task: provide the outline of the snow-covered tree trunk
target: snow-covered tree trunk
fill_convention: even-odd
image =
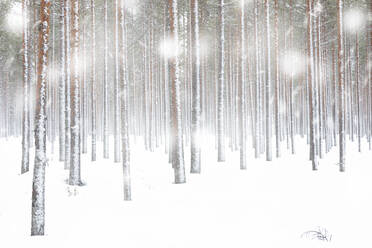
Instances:
[[[172,165],[174,169],[175,175],[175,183],[177,184],[186,182],[183,151],[183,138],[182,134],[181,111],[180,81],[179,77],[180,71],[179,67],[178,50],[179,50],[178,46],[178,13],[177,0],[168,0],[169,13],[170,29],[170,35],[173,41],[176,45],[175,55],[169,59],[170,70],[171,96],[171,115],[172,123],[171,121],[172,139]]]
[[[266,27],[266,47],[267,51],[266,58],[266,76],[265,91],[265,95],[266,123],[266,160],[271,162],[272,158],[272,152],[271,135],[272,131],[271,116],[271,42],[270,19],[270,4],[269,0],[265,0],[265,5]]]
[[[97,111],[96,100],[96,49],[96,35],[95,30],[96,32],[95,13],[95,1],[91,0],[91,39],[92,44],[91,45],[91,119],[92,125],[91,136],[92,144],[91,159],[92,161],[96,161],[96,153],[97,133],[97,129],[96,125],[97,125],[96,115]]]
[[[258,26],[258,5],[257,0],[254,0],[254,30],[255,62],[255,135],[255,158],[259,158],[260,151],[261,141],[260,143],[261,135],[260,115],[261,108],[260,87],[261,87],[260,82],[260,69],[259,62],[260,64],[259,51],[259,47]]]
[[[128,111],[128,97],[129,85],[127,79],[125,75],[125,66],[126,56],[125,51],[126,47],[125,40],[126,40],[125,33],[125,23],[124,18],[125,8],[125,4],[123,0],[121,0],[119,19],[120,21],[120,67],[121,89],[122,93],[121,96],[121,118],[122,152],[123,166],[124,188],[124,200],[129,201],[131,200],[131,190],[130,167],[130,149],[128,121],[129,116]]]
[[[72,26],[71,39],[72,51],[71,55],[72,59],[71,68],[72,75],[71,80],[71,153],[69,181],[70,185],[81,185],[80,170],[80,156],[81,152],[80,139],[80,93],[79,70],[79,44],[80,40],[79,33],[79,0],[71,0],[71,8]]]
[[[65,130],[65,114],[66,108],[65,104],[66,96],[65,97],[66,91],[65,87],[66,83],[65,64],[66,53],[65,46],[65,8],[65,0],[60,0],[61,18],[61,24],[60,31],[61,37],[60,52],[61,50],[60,57],[60,69],[59,92],[59,161],[65,161],[65,141],[66,137]]]
[[[358,151],[361,152],[361,139],[362,133],[361,129],[362,127],[361,110],[360,101],[361,103],[360,94],[360,89],[359,70],[359,37],[357,31],[355,35],[355,40],[356,44],[355,51],[356,62],[355,67],[355,74],[356,88],[357,94],[356,99],[357,103],[357,122],[358,128],[357,126],[358,145]]]
[[[246,124],[246,77],[245,73],[246,69],[246,59],[245,28],[245,5],[243,4],[240,9],[240,36],[241,34],[240,41],[240,56],[239,58],[240,62],[238,71],[240,72],[239,79],[239,103],[238,107],[239,111],[239,125],[240,147],[240,169],[246,169],[246,142],[247,138],[246,129],[247,125]],[[236,120],[231,120],[233,124]]]
[[[192,40],[191,44],[192,58],[192,125],[191,154],[191,173],[200,173],[201,169],[201,147],[200,149],[201,131],[201,96],[200,87],[201,89],[200,74],[200,53],[199,30],[199,0],[191,0],[191,20]]]
[[[313,73],[314,75],[313,54],[313,42],[312,35],[313,31],[312,26],[312,5],[311,0],[307,0],[307,50],[309,59],[307,72],[308,78],[309,102],[309,114],[310,114],[309,118],[310,140],[310,158],[312,161],[312,166],[313,170],[317,170],[318,166],[317,156],[315,150],[316,145],[315,132],[315,108],[314,91],[313,86],[314,88],[314,78]]]
[[[289,104],[290,126],[291,146],[291,153],[295,155],[295,142],[294,135],[295,131],[294,118],[294,113],[293,109],[294,107],[294,103],[293,99],[294,97],[293,92],[294,76],[294,72],[292,71],[290,76],[289,97],[290,97]],[[289,4],[289,8],[290,8],[289,12],[290,18],[289,16],[290,28],[290,38],[289,36],[290,42],[290,49],[294,48],[293,47],[293,35],[294,31],[293,20],[293,5],[292,0],[290,0]]]
[[[119,83],[120,79],[119,74],[119,23],[119,15],[118,15],[120,10],[119,1],[122,1],[120,0],[116,0],[115,3],[115,71],[114,94],[114,162],[119,164],[120,160],[120,114]]]
[[[25,173],[29,171],[29,152],[30,132],[29,105],[29,88],[30,84],[29,71],[29,64],[28,57],[29,59],[28,51],[29,53],[28,34],[28,0],[22,0],[22,6],[23,28],[23,46],[22,44],[23,52],[23,103],[22,126],[22,159],[21,174]]]
[[[46,151],[46,92],[48,51],[49,34],[50,0],[41,0],[40,11],[39,38],[38,36],[38,54],[37,75],[36,110],[36,120],[35,143],[35,161],[33,178],[32,199],[32,212],[31,235],[44,235],[45,215],[45,170],[47,162]]]
[[[105,159],[109,158],[109,122],[108,93],[109,88],[108,87],[108,28],[107,24],[108,12],[107,0],[105,0],[104,3],[104,74],[103,78],[104,90],[103,96],[104,94],[103,105],[104,103],[103,114],[103,119],[104,124],[103,131],[103,143],[104,148],[103,153]]]
[[[65,66],[66,79],[65,88],[65,100],[65,153],[65,169],[69,169],[70,165],[71,153],[71,95],[70,97],[71,89],[71,61],[70,32],[71,28],[70,19],[70,12],[71,0],[65,0],[65,48],[66,46],[65,61],[66,65]]]
[[[225,77],[224,73],[225,69],[225,13],[224,0],[219,0],[218,7],[218,56],[219,54],[218,63],[218,76],[217,109],[217,123],[218,157],[218,162],[225,162],[225,100],[224,102],[225,96]]]
[[[279,123],[280,119],[279,98],[279,87],[280,89],[279,82],[280,78],[279,77],[279,25],[279,12],[278,14],[279,9],[278,0],[274,0],[275,4],[274,8],[275,14],[275,31],[274,29],[275,37],[275,77],[274,81],[275,81],[274,87],[275,93],[274,91],[274,96],[275,104],[274,102],[275,110],[275,126],[276,146],[276,158],[280,157],[280,127]]]
[[[81,33],[82,39],[82,53],[83,67],[81,87],[82,87],[81,92],[81,102],[82,100],[81,109],[81,136],[82,150],[82,154],[86,154],[88,149],[87,150],[88,142],[87,138],[88,134],[88,117],[87,113],[88,109],[88,92],[87,81],[88,83],[87,76],[87,45],[86,22],[83,22],[82,25],[82,35]],[[81,8],[84,12],[84,16],[86,16],[86,0],[82,0],[81,4]]]
[[[343,38],[344,40],[343,33],[343,0],[338,0],[337,10],[338,10],[337,20],[338,26],[338,86],[339,84],[338,91],[339,115],[339,163],[340,171],[343,172],[345,171],[345,118],[344,114],[345,108],[345,101],[344,97],[345,93],[344,82],[345,69],[344,62],[344,43]]]

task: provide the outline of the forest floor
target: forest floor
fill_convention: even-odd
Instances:
[[[68,175],[56,158],[51,158],[46,173],[46,237],[30,237],[32,173],[20,176],[21,154],[21,139],[0,140],[0,247],[8,248],[19,247],[35,248],[84,247],[105,247],[202,248],[216,247],[235,248],[267,248],[294,247],[298,248],[341,247],[372,248],[372,163],[372,153],[365,144],[363,153],[358,153],[355,144],[347,144],[346,173],[339,173],[337,163],[338,148],[334,149],[320,161],[319,171],[313,173],[308,157],[308,148],[303,140],[297,140],[297,155],[291,155],[283,146],[282,157],[266,163],[263,156],[256,161],[250,149],[248,155],[248,167],[246,171],[239,171],[239,152],[227,152],[227,163],[217,163],[214,148],[203,149],[201,175],[187,175],[187,184],[173,185],[173,172],[166,156],[161,149],[154,153],[144,152],[143,145],[133,145],[131,160],[132,188],[132,202],[123,202],[122,169],[121,164],[114,164],[111,159],[90,163],[90,154],[82,156],[82,178],[86,185],[78,188],[69,187],[65,181]],[[312,240],[312,234],[302,235],[308,231],[316,231],[319,227],[328,231],[331,242]],[[186,167],[189,172],[189,155],[186,151]],[[99,146],[97,157],[102,157],[102,150]],[[214,140],[209,144],[214,146]]]

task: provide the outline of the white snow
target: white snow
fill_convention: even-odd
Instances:
[[[239,153],[226,153],[226,163],[216,163],[217,153],[211,149],[206,150],[207,140],[202,149],[202,175],[187,175],[187,183],[182,185],[173,184],[173,171],[166,155],[159,149],[154,153],[144,152],[142,144],[132,144],[131,168],[133,201],[123,202],[122,166],[107,160],[90,161],[90,155],[82,155],[82,180],[87,184],[82,187],[72,187],[67,185],[68,172],[63,169],[63,163],[58,162],[58,153],[55,158],[50,156],[46,174],[46,237],[30,237],[32,171],[21,176],[21,144],[20,139],[0,140],[0,193],[1,197],[0,212],[0,247],[177,247],[314,247],[372,247],[370,232],[372,224],[372,165],[372,152],[357,153],[357,145],[347,144],[346,173],[338,173],[338,149],[334,149],[320,163],[318,172],[311,171],[311,162],[307,161],[308,149],[303,140],[296,140],[298,154],[293,156],[284,150],[282,158],[267,162],[263,159],[255,160],[251,149],[248,155],[247,171],[239,171]],[[327,229],[332,236],[332,242],[313,240],[300,236],[306,231],[315,230],[319,227]],[[189,172],[189,148],[185,147],[186,168]]]

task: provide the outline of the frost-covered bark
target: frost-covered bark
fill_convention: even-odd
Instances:
[[[339,84],[338,91],[339,115],[339,163],[340,171],[343,172],[345,171],[345,120],[344,113],[345,109],[344,107],[345,105],[344,100],[345,102],[344,95],[345,95],[344,88],[344,78],[345,72],[344,59],[343,24],[343,0],[338,0],[338,9],[337,7],[338,13],[337,19],[338,27],[338,86]]]
[[[36,112],[35,150],[35,161],[33,178],[32,201],[32,214],[31,235],[44,235],[45,215],[45,168],[47,163],[46,150],[46,93],[48,52],[49,30],[50,4],[52,3],[48,0],[41,0],[40,11],[39,38],[38,36],[38,56],[37,73]]]
[[[97,123],[96,118],[96,112],[97,114],[96,105],[96,71],[96,35],[95,30],[96,32],[95,13],[95,1],[91,0],[91,39],[92,44],[91,45],[91,117],[92,127],[91,125],[92,130],[91,134],[92,144],[91,159],[92,161],[96,161],[96,149],[97,137],[96,128],[97,130],[96,123]]]
[[[274,8],[275,14],[275,31],[274,29],[275,37],[275,76],[274,80],[275,82],[274,87],[275,93],[274,91],[274,96],[275,104],[274,102],[275,110],[275,125],[276,147],[276,157],[280,157],[280,131],[279,120],[280,116],[279,101],[279,69],[279,22],[279,18],[278,14],[279,9],[278,0],[274,0],[275,4]],[[269,69],[269,64],[268,67]]]
[[[65,95],[66,91],[65,86],[66,82],[65,65],[66,50],[65,52],[65,0],[60,0],[61,18],[61,24],[60,33],[61,37],[60,52],[61,50],[60,57],[60,69],[59,92],[59,161],[65,161],[65,138],[66,140],[65,133],[65,110],[66,108],[65,103],[66,97]]]
[[[66,72],[65,95],[65,139],[65,169],[69,169],[70,165],[71,151],[71,93],[71,59],[70,32],[71,28],[70,19],[70,12],[71,0],[65,0],[65,46],[66,50],[65,57],[65,74]]]
[[[290,75],[289,90],[289,108],[290,122],[290,126],[291,146],[291,150],[292,154],[295,154],[295,145],[294,134],[295,132],[294,127],[295,129],[294,122],[294,113],[293,109],[294,105],[293,99],[294,97],[293,92],[294,76],[294,72],[292,71]],[[292,49],[293,45],[293,28],[294,30],[293,21],[293,7],[292,0],[290,0],[289,4],[290,12],[289,23],[290,21],[290,38],[289,36],[290,49]]]
[[[239,96],[239,120],[240,152],[240,169],[246,169],[246,141],[247,137],[246,130],[246,87],[246,77],[245,73],[246,69],[246,60],[245,27],[245,10],[244,5],[241,7],[240,20],[240,35],[241,33],[240,42],[240,61]]]
[[[219,56],[218,61],[218,85],[217,108],[217,128],[218,150],[218,162],[224,162],[225,160],[225,103],[224,99],[225,89],[225,77],[224,73],[225,67],[225,13],[224,0],[220,0],[218,4],[218,20],[219,24],[218,35],[218,52]]]
[[[178,54],[178,51],[175,52],[176,56],[172,57],[169,59],[171,83],[171,111],[172,149],[172,164],[175,174],[175,183],[177,184],[186,182],[183,151],[183,142],[181,116],[181,108],[180,83],[179,74],[180,74]],[[176,45],[176,50],[178,50],[178,15],[177,0],[168,0],[169,13],[170,29],[170,35]]]
[[[356,88],[357,94],[356,99],[357,103],[357,125],[358,147],[358,151],[361,152],[361,143],[362,129],[361,108],[360,103],[361,101],[360,96],[361,94],[360,89],[359,70],[359,37],[357,32],[356,31],[355,40],[356,44],[355,51],[356,62],[355,67],[355,74]]]
[[[79,0],[72,0],[71,11],[72,22],[71,39],[72,51],[71,55],[72,59],[71,68],[72,75],[71,80],[71,157],[69,179],[69,185],[81,185],[80,170],[80,115],[80,93],[79,70],[79,44],[80,40],[79,33]]]
[[[126,40],[125,33],[125,23],[124,18],[125,8],[124,1],[121,1],[119,18],[120,22],[120,56],[120,66],[121,92],[122,90],[121,99],[121,127],[122,149],[123,168],[124,188],[124,200],[129,201],[131,200],[131,189],[130,166],[130,149],[128,121],[129,116],[128,105],[128,97],[129,85],[127,79],[125,75],[125,58],[126,56],[125,51],[126,47],[125,40]]]
[[[312,166],[313,170],[317,170],[318,166],[317,156],[315,150],[316,150],[315,121],[316,116],[315,115],[316,112],[314,90],[314,75],[313,77],[314,72],[313,53],[313,40],[312,35],[313,31],[312,26],[312,7],[311,0],[307,0],[307,50],[309,59],[307,72],[308,76],[309,103],[309,118],[310,140],[310,158],[312,161]]]
[[[81,109],[82,107],[81,114],[81,136],[82,150],[82,154],[86,154],[87,152],[88,142],[87,138],[88,134],[88,117],[87,113],[88,109],[88,89],[87,84],[88,86],[87,73],[87,46],[86,39],[87,41],[86,26],[86,22],[82,22],[82,49],[83,71],[81,87],[82,87],[81,92],[81,102],[82,100]],[[87,5],[86,0],[82,0],[81,4],[81,8],[84,12],[84,16],[86,16],[86,7]]]
[[[254,132],[255,138],[255,158],[259,158],[260,151],[261,141],[260,143],[261,135],[260,114],[261,108],[260,87],[261,87],[260,82],[260,69],[259,62],[260,64],[259,51],[259,47],[258,26],[258,5],[257,0],[254,0],[254,28],[255,62],[255,134]]]
[[[119,73],[119,17],[118,15],[120,10],[119,1],[121,0],[116,0],[115,3],[115,71],[114,94],[114,162],[116,163],[120,162],[120,111],[119,90],[119,80],[120,82]]]
[[[28,0],[23,0],[22,3],[23,30],[23,90],[23,102],[22,125],[22,159],[21,174],[25,173],[29,171],[29,153],[30,131],[30,124],[29,113],[30,109],[29,104],[29,89],[30,85],[29,70],[29,64],[28,57],[29,59],[28,51],[29,53],[28,34]]]
[[[269,0],[265,0],[266,30],[266,46],[267,51],[266,58],[266,75],[265,92],[266,126],[266,160],[271,162],[272,158],[272,152],[271,135],[272,131],[271,116],[271,39],[270,34],[271,36],[270,25],[270,4]]]
[[[104,146],[103,154],[104,158],[109,158],[109,123],[108,94],[108,36],[107,17],[108,9],[107,4],[107,0],[105,0],[104,3],[104,74],[103,78],[104,90],[103,96],[104,94],[103,105],[104,103],[103,112],[103,148]]]
[[[200,146],[201,132],[201,94],[200,89],[201,85],[200,78],[200,52],[199,29],[199,0],[191,0],[191,20],[192,40],[191,44],[192,58],[192,122],[191,157],[191,173],[200,173],[201,169],[201,150]]]

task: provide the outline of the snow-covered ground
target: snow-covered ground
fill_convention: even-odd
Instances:
[[[368,248],[372,247],[372,158],[372,153],[365,144],[363,153],[357,153],[355,145],[348,143],[346,173],[339,173],[337,165],[338,150],[334,149],[320,162],[319,171],[313,173],[308,157],[308,149],[303,140],[297,140],[297,155],[293,156],[283,149],[282,158],[267,163],[263,157],[256,161],[250,151],[247,171],[239,171],[238,153],[227,153],[227,163],[217,163],[213,147],[202,151],[202,175],[188,175],[186,185],[173,185],[173,172],[167,156],[160,149],[155,153],[145,152],[141,144],[133,145],[131,163],[133,202],[123,202],[122,169],[121,164],[115,164],[110,160],[100,160],[91,164],[89,155],[82,155],[82,177],[87,186],[71,189],[65,182],[68,174],[63,169],[63,164],[51,157],[46,176],[46,237],[30,237],[32,173],[20,176],[21,143],[19,139],[0,140],[0,247],[54,248],[61,247],[124,247],[199,248],[218,247],[233,248],[326,247],[343,247]],[[319,228],[326,228],[332,236],[332,242],[319,241],[300,236],[305,232]],[[187,172],[189,168],[188,148],[185,148]],[[98,158],[102,157],[102,149],[98,148]],[[209,144],[214,145],[213,139]]]

